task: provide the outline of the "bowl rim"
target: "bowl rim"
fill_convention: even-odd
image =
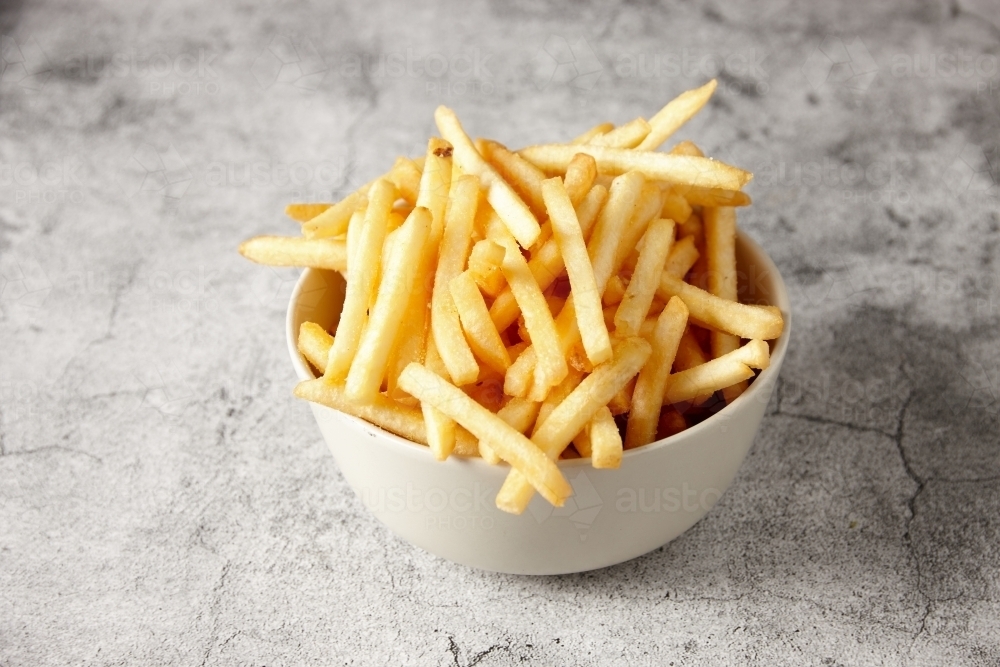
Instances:
[[[622,466],[629,460],[639,458],[665,448],[675,446],[689,438],[696,438],[701,431],[711,428],[751,400],[761,400],[760,393],[764,391],[763,386],[777,374],[787,350],[791,327],[791,314],[787,285],[770,256],[743,229],[737,229],[737,247],[744,246],[763,264],[767,274],[774,276],[770,302],[781,310],[784,323],[782,334],[773,341],[769,366],[761,372],[747,390],[724,408],[703,421],[676,434],[633,449],[623,451]],[[290,357],[299,381],[317,379],[297,348],[298,329],[295,325],[298,300],[314,269],[305,268],[297,280],[291,295],[286,313],[286,340]],[[465,465],[481,465],[491,470],[497,467],[478,457],[449,457],[444,461],[436,460],[428,447],[392,433],[356,416],[323,406],[352,421],[373,435],[384,436],[390,446],[403,448],[412,455],[415,450],[423,450],[427,461],[440,465],[459,460]],[[559,459],[556,464],[561,468],[592,467],[589,459]]]

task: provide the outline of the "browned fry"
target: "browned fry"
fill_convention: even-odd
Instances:
[[[736,214],[734,208],[706,208],[704,212],[704,226],[706,254],[708,267],[707,280],[708,291],[716,296],[732,301],[738,301],[737,286],[737,275],[735,251],[736,231]],[[718,358],[740,347],[741,341],[738,336],[716,331],[712,331],[711,336],[712,357]],[[731,402],[748,387],[745,381],[723,390],[723,394],[727,402]]]

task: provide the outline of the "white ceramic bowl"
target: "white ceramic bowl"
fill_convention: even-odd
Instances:
[[[668,543],[702,518],[729,487],[751,445],[776,382],[787,347],[791,322],[786,288],[774,264],[756,243],[740,232],[737,245],[742,301],[778,305],[785,318],[784,334],[772,344],[771,362],[742,396],[710,418],[674,436],[625,453],[619,470],[594,470],[585,459],[559,461],[559,465],[575,491],[563,508],[554,508],[536,494],[525,514],[514,517],[495,508],[494,499],[509,469],[506,465],[492,466],[479,459],[450,458],[442,463],[433,458],[428,448],[391,434],[362,420],[318,404],[310,404],[324,438],[346,480],[369,510],[398,537],[443,558],[480,569],[519,574],[555,574],[587,571],[632,559]],[[336,273],[306,269],[294,289],[287,315],[287,342],[299,380],[313,379],[312,371],[296,349],[296,338],[302,321],[314,321],[332,331],[344,297],[344,280]]]

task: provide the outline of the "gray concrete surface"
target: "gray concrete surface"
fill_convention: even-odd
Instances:
[[[0,19],[0,342],[0,665],[462,665],[1000,665],[1000,333],[1000,213],[1000,12],[992,1],[796,4],[774,0],[743,7],[711,0],[668,7],[640,4],[445,3],[417,8],[405,3],[7,3]],[[333,465],[306,405],[292,399],[282,315],[295,272],[257,267],[236,256],[236,244],[248,235],[295,230],[281,215],[286,201],[340,195],[384,169],[397,154],[420,154],[439,102],[455,106],[471,130],[514,145],[573,135],[600,120],[627,121],[715,74],[722,84],[710,108],[682,132],[715,155],[757,172],[741,225],[770,251],[793,289],[796,330],[779,391],[736,484],[704,521],[670,545],[633,562],[587,574],[549,578],[498,576],[451,565],[400,542],[369,517]]]

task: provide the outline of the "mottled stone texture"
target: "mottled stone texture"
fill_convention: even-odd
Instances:
[[[1000,296],[1000,39],[996,2],[800,3],[775,0],[744,6],[712,0],[669,7],[646,3],[209,3],[6,3],[2,16],[0,117],[0,665],[511,665],[515,664],[652,665],[997,665],[1000,661]],[[716,75],[721,89],[705,112],[680,133],[712,154],[757,172],[740,224],[770,251],[794,292],[794,335],[778,392],[736,484],[707,518],[675,542],[634,562],[582,575],[545,578],[501,576],[456,567],[400,542],[370,517],[342,480],[305,405],[289,395],[294,381],[283,338],[283,312],[296,272],[258,267],[236,256],[237,242],[252,234],[296,232],[281,210],[287,201],[340,196],[384,170],[398,154],[420,155],[438,103],[455,106],[472,134],[487,134],[512,146],[572,136],[597,122],[651,114],[673,95]]]

